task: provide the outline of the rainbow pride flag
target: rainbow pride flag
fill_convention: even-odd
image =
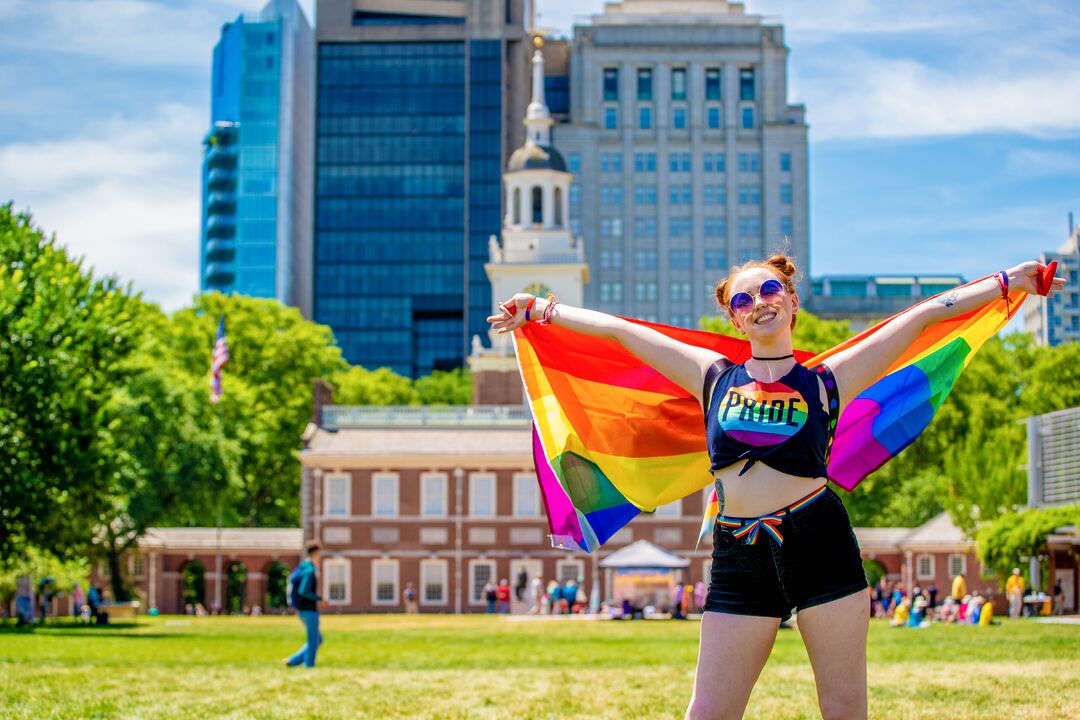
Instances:
[[[649,512],[712,485],[702,409],[694,398],[613,340],[583,335],[559,326],[528,323],[513,332],[518,361],[534,418],[534,458],[554,546],[593,551],[640,513]],[[975,352],[1015,315],[1026,295],[1014,291],[1008,301],[1000,297],[970,312],[929,326],[879,379],[845,407],[838,422],[829,463],[829,479],[848,490],[912,443],[930,422]],[[633,320],[680,341],[714,350],[737,362],[744,362],[751,353],[747,340]],[[811,368],[845,349],[861,344],[912,309],[908,309],[817,356],[796,349],[796,359]],[[714,491],[708,500],[701,532],[711,532],[718,510]]]

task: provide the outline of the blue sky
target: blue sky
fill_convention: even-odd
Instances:
[[[832,2],[748,0],[746,11],[784,24],[789,48],[790,101],[806,103],[811,145],[811,263],[813,273],[908,272],[958,272],[973,278],[1057,247],[1065,240],[1067,211],[1080,211],[1080,31],[1070,2],[836,0]],[[99,271],[117,274],[171,311],[188,303],[198,288],[199,144],[208,124],[210,56],[222,24],[263,5],[262,0],[2,0],[0,18],[0,197],[32,209],[38,222]],[[603,0],[541,0],[539,24],[569,34],[572,25],[602,11]],[[311,16],[313,0],[301,3]]]

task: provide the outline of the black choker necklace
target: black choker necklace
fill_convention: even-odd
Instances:
[[[784,356],[772,357],[760,357],[752,354],[752,359],[763,361],[773,361],[786,359],[795,357],[792,353]]]

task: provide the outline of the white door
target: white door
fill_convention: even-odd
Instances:
[[[1063,610],[1066,612],[1076,612],[1077,608],[1076,604],[1075,589],[1075,569],[1071,568],[1060,569],[1060,568],[1055,570],[1056,577],[1061,583],[1064,594]]]
[[[533,600],[531,596],[533,578],[539,578],[543,581],[542,573],[543,569],[542,561],[538,559],[517,559],[510,562],[510,575],[509,579],[512,591],[511,611],[516,614],[529,612],[533,604]]]

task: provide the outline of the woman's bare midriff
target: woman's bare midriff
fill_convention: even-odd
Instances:
[[[725,501],[721,511],[725,517],[757,517],[789,506],[825,484],[827,478],[814,478],[794,476],[780,472],[759,461],[752,466],[744,475],[738,475],[746,461],[741,461],[714,474],[722,483]]]

